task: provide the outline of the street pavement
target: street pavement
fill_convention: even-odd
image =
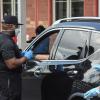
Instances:
[[[37,78],[32,75],[31,75],[25,74],[27,75],[23,75],[22,78],[22,100],[41,100],[41,88],[40,90],[41,84],[41,79]]]

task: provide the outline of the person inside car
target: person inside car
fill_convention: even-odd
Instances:
[[[37,60],[47,60],[49,57],[49,37],[48,37],[42,41],[38,46],[37,48],[33,50],[34,52],[34,56],[35,54],[34,59]],[[38,25],[35,31],[36,35],[37,36],[45,30],[45,27],[43,25],[39,25],[39,27]]]
[[[19,24],[16,16],[4,16],[4,19],[2,23],[2,32],[0,34],[0,100],[21,100],[21,80],[22,64],[24,63],[28,60],[32,59],[33,55],[33,52],[31,50],[23,52],[23,56],[22,56],[20,51],[18,47],[14,41],[13,41],[12,37],[15,36],[15,30],[16,30],[18,25],[22,25],[23,24]]]

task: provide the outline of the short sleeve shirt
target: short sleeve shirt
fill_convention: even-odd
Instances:
[[[41,41],[41,42],[34,50],[34,54],[48,54],[49,52],[49,38],[44,39],[46,40]]]
[[[0,63],[1,67],[0,65],[0,70],[4,70],[8,68],[7,67],[5,63],[4,64],[4,60],[6,60],[10,59],[14,57],[18,58],[22,57],[20,56],[20,52],[17,45],[16,45],[10,36],[2,33],[0,35],[0,57],[1,55],[0,59]]]

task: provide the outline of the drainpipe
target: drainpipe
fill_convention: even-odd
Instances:
[[[52,16],[53,18],[52,13],[52,0],[48,0],[48,25],[49,27],[52,23]]]
[[[97,6],[95,6],[94,15],[97,16],[98,16],[98,9],[99,11],[98,7],[98,5],[99,7],[98,2],[100,2],[100,0],[94,0],[94,4]]]
[[[40,7],[38,5],[39,1],[37,0],[35,0],[35,27],[39,26],[38,25],[38,18],[39,14],[38,16],[38,9],[39,11],[38,7]]]

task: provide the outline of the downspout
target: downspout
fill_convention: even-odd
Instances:
[[[95,3],[95,7],[93,8],[95,8],[94,13],[95,16],[98,16],[98,2],[100,2],[100,0],[98,1],[99,0],[95,0],[94,3]]]
[[[38,18],[39,20],[38,16],[39,17],[38,13],[39,11],[38,12],[39,8],[38,10],[39,5],[38,7],[39,1],[37,0],[35,0],[35,27],[39,26],[38,25]]]
[[[49,27],[52,23],[52,0],[48,0],[48,25]]]

